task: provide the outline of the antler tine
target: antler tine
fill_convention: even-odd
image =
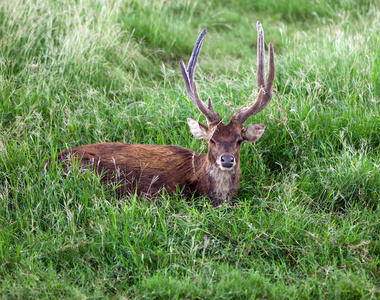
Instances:
[[[203,43],[204,38],[208,30],[203,29],[196,42],[190,59],[188,64],[187,69],[183,60],[180,61],[180,65],[182,74],[184,81],[187,93],[191,100],[200,110],[207,120],[208,124],[214,123],[220,121],[221,119],[219,114],[214,112],[211,102],[211,99],[208,100],[208,106],[201,100],[198,94],[196,86],[194,79],[194,75],[195,69],[200,51]]]
[[[219,122],[221,119],[219,114],[214,112],[213,107],[211,103],[211,99],[209,97],[208,100],[208,107],[201,101],[198,94],[196,84],[194,80],[193,85],[193,90],[195,98],[195,103],[205,117],[206,117],[208,124],[209,125],[215,122]]]
[[[265,59],[264,40],[264,32],[262,28],[261,22],[257,22],[258,35],[257,50],[257,84],[259,91],[265,84]]]
[[[188,64],[187,71],[189,75],[190,81],[190,86],[192,86],[194,81],[194,74],[199,55],[203,44],[204,38],[207,33],[207,29],[203,29],[197,40],[195,45],[191,56]]]
[[[251,116],[260,112],[266,108],[272,97],[275,72],[274,52],[272,44],[269,44],[269,68],[267,80],[267,84],[265,86],[265,73],[264,40],[264,33],[260,22],[257,22],[258,36],[258,61],[257,80],[259,93],[255,102],[252,106],[248,108],[244,108],[234,114],[233,119],[237,121],[242,124]]]

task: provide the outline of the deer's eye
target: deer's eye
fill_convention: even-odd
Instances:
[[[237,145],[241,146],[239,145],[243,144],[241,143],[245,141],[243,139],[239,139],[237,142]]]
[[[210,139],[210,143],[214,145],[215,145],[215,141],[212,139]]]

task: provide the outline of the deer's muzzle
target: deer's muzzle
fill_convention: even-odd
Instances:
[[[220,158],[220,165],[222,170],[230,170],[235,164],[235,157],[230,154],[223,154]]]

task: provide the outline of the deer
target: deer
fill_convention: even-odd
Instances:
[[[118,195],[131,195],[135,193],[149,198],[159,195],[164,191],[170,195],[179,191],[185,195],[204,196],[209,197],[212,206],[218,206],[233,199],[237,191],[240,180],[240,150],[243,142],[256,142],[262,135],[266,128],[265,124],[251,124],[244,128],[244,124],[249,118],[265,109],[272,98],[275,73],[274,51],[272,44],[269,44],[269,63],[267,80],[265,84],[265,68],[264,33],[261,23],[257,22],[258,37],[257,48],[257,81],[258,95],[252,106],[243,108],[234,113],[229,123],[223,124],[220,114],[215,112],[210,97],[206,104],[200,99],[194,79],[195,70],[201,49],[207,30],[201,32],[196,42],[187,67],[182,59],[179,63],[186,90],[189,97],[207,120],[207,126],[191,118],[186,119],[191,132],[196,139],[204,139],[208,145],[208,153],[199,153],[189,149],[174,145],[131,144],[116,142],[106,142],[75,147],[57,154],[56,162],[63,164],[65,171],[75,161],[87,171],[89,167],[101,176],[101,181],[116,184],[115,189]]]

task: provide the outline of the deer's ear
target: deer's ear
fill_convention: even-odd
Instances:
[[[243,139],[248,142],[254,142],[258,140],[261,137],[265,130],[266,126],[262,124],[250,124],[243,132]]]
[[[188,117],[187,121],[189,125],[191,131],[195,138],[198,139],[206,138],[207,134],[207,129],[209,128],[205,125],[196,121],[196,120],[189,118]]]

